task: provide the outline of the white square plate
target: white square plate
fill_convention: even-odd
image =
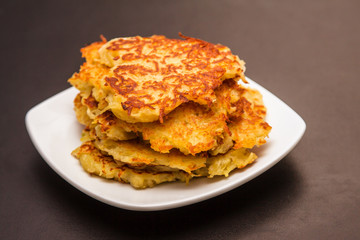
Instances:
[[[48,99],[29,110],[26,116],[26,127],[33,142],[38,151],[51,168],[72,185],[81,191],[98,200],[116,207],[132,210],[145,211],[161,210],[184,206],[208,199],[231,190],[256,177],[273,166],[292,150],[302,137],[306,128],[305,123],[301,117],[282,101],[261,86],[249,79],[250,87],[257,89],[263,94],[264,101],[268,114],[266,120],[273,127],[267,143],[259,148],[254,149],[258,157],[256,162],[242,170],[236,170],[227,178],[223,177],[195,179],[188,184],[182,183],[169,183],[161,184],[153,188],[142,190],[136,190],[127,184],[123,184],[113,181],[90,175],[84,171],[78,160],[71,156],[71,152],[81,144],[80,139],[82,127],[77,121],[73,109],[73,101],[78,91],[74,88],[70,88]]]

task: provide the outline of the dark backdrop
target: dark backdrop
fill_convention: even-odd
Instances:
[[[0,80],[1,133],[0,138],[0,239],[136,239],[140,238],[189,239],[358,239],[360,234],[359,119],[360,32],[359,1],[354,0],[286,1],[265,0],[251,1],[233,0],[215,1],[165,1],[7,1],[0,4],[1,47]],[[97,201],[78,191],[57,175],[42,159],[33,146],[25,129],[24,118],[27,111],[36,104],[69,87],[66,81],[82,62],[79,49],[86,44],[98,40],[101,33],[108,38],[123,36],[163,34],[169,37],[177,37],[178,32],[212,42],[226,45],[247,62],[247,75],[283,100],[303,117],[307,124],[307,131],[298,146],[276,166],[252,181],[228,193],[210,200],[182,208],[156,212],[134,212],[115,208]]]

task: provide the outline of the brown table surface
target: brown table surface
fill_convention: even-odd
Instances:
[[[1,158],[0,177],[0,239],[241,239],[360,239],[360,146],[359,141],[360,93],[360,2],[355,0],[287,1],[242,1],[238,0],[212,1],[163,1],[7,1],[0,6],[1,34],[1,115],[0,154]],[[32,144],[25,128],[24,119],[26,112],[32,107],[51,96],[69,87],[66,81],[79,67],[82,61],[79,49],[86,44],[99,39],[100,33],[109,38],[121,36],[163,34],[169,37],[177,37],[178,32],[212,42],[226,45],[247,62],[247,75],[280,98],[296,111],[307,123],[306,133],[296,148],[274,167],[257,178],[234,190],[212,199],[182,208],[153,212],[136,212],[116,208],[97,201],[77,190],[60,177],[45,163]]]

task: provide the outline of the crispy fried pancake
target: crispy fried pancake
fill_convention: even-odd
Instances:
[[[123,162],[133,166],[163,166],[170,168],[169,171],[175,169],[179,169],[189,173],[189,174],[193,171],[205,167],[206,159],[205,157],[188,155],[186,156],[175,150],[168,153],[160,153],[153,150],[148,146],[140,142],[135,140],[121,141],[116,141],[107,139],[105,140],[95,140],[94,142],[95,146],[108,155],[111,155],[117,161]]]
[[[80,90],[90,95],[91,91],[97,101],[107,100],[108,107],[118,118],[128,122],[150,122],[158,120],[162,121],[164,116],[184,102],[191,101],[204,105],[212,105],[216,98],[213,90],[222,84],[224,80],[232,78],[237,79],[242,78],[245,82],[244,73],[245,69],[244,62],[231,53],[230,49],[219,44],[215,45],[198,39],[186,37],[182,39],[168,39],[163,36],[154,36],[145,38],[141,37],[118,38],[105,43],[94,43],[82,50],[86,63],[81,67],[80,72],[73,75],[69,82]]]
[[[227,153],[218,155],[208,158],[207,163],[208,177],[211,178],[215,176],[219,176],[223,175],[228,178],[230,172],[236,169],[240,169],[245,167],[255,161],[257,157],[255,153],[250,152],[247,148],[241,148],[239,149],[230,149]]]
[[[245,147],[250,149],[254,146],[263,144],[271,128],[264,120],[266,109],[263,104],[261,95],[258,91],[242,87],[232,80],[227,80],[216,90],[217,102],[210,108],[191,102],[186,103],[176,109],[167,116],[163,123],[157,121],[150,123],[128,123],[117,118],[109,111],[107,111],[97,116],[90,127],[95,129],[96,133],[99,138],[108,138],[116,140],[128,140],[136,137],[135,133],[141,133],[142,138],[149,141],[153,150],[163,153],[168,153],[171,149],[176,148],[185,154],[190,154],[194,155],[208,150],[213,155],[224,153],[234,146],[233,141],[235,142],[235,148]],[[84,113],[80,105],[77,115]],[[89,104],[88,108],[96,104]],[[75,109],[79,108],[77,103]]]
[[[133,167],[142,168],[146,166],[154,167],[159,166],[166,167],[166,171],[181,170],[190,173],[195,170],[205,167],[206,161],[206,157],[202,156],[186,156],[177,150],[174,150],[165,154],[154,151],[146,144],[138,139],[124,141],[117,141],[110,139],[106,139],[99,138],[93,129],[87,128],[83,130],[81,141],[93,141],[95,146],[107,155],[111,155],[115,160],[124,163]]]
[[[252,89],[248,89],[244,93],[242,100],[243,106],[243,111],[239,116],[235,116],[228,125],[229,129],[232,134],[231,137],[235,143],[234,148],[251,148],[255,146],[259,146],[267,142],[265,139],[271,131],[271,126],[264,120],[266,113],[266,109],[264,105],[262,99],[262,95],[256,90]]]
[[[239,168],[243,168],[256,160],[256,155],[250,152],[246,149],[231,150],[224,155],[208,158],[207,161],[206,167],[195,170],[191,173],[188,173],[181,170],[166,171],[163,169],[148,168],[146,169],[136,166],[129,165],[125,162],[118,161],[114,161],[113,157],[103,154],[100,150],[96,148],[93,142],[87,141],[72,152],[73,156],[79,159],[80,162],[85,171],[108,179],[112,179],[131,184],[134,188],[141,189],[155,186],[156,185],[165,182],[177,181],[188,182],[191,178],[196,177],[206,176],[210,178],[217,176],[223,175],[227,177],[232,170]],[[183,156],[184,158],[188,158],[190,156]],[[147,157],[145,154],[141,157]]]
[[[92,122],[93,121],[89,116],[87,113],[89,107],[88,107],[81,102],[82,98],[80,93],[75,97],[74,102],[74,108],[77,120],[78,120],[78,122],[86,126],[89,126]]]
[[[227,131],[226,118],[223,114],[216,114],[210,110],[194,103],[186,103],[179,107],[168,115],[167,119],[162,124],[158,121],[151,123],[129,123],[119,120],[109,111],[102,114],[97,117],[91,126],[95,128],[98,136],[102,138],[106,137],[118,140],[127,140],[122,136],[127,132],[139,133],[143,140],[149,140],[152,149],[162,153],[168,153],[171,149],[176,148],[186,154],[195,154],[215,148],[223,137],[224,131]],[[111,134],[116,131],[122,134]]]
[[[93,144],[92,142],[86,142],[72,152],[73,156],[79,159],[80,162],[85,171],[108,179],[113,179],[122,182],[126,183],[130,183],[134,188],[141,189],[151,187],[164,182],[179,181],[187,182],[191,177],[186,173],[182,171],[164,172],[157,172],[157,171],[133,169],[129,167],[124,164],[115,163],[112,157],[106,156],[101,153]]]

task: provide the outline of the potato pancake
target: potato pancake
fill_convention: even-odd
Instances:
[[[126,140],[136,138],[139,133],[143,140],[148,140],[153,150],[163,153],[167,153],[174,148],[179,149],[182,153],[194,155],[203,152],[209,151],[213,155],[220,153],[224,153],[233,147],[235,142],[235,148],[245,147],[250,148],[261,145],[265,143],[265,139],[272,128],[265,121],[266,109],[263,104],[261,95],[258,91],[243,87],[232,80],[227,80],[215,91],[217,99],[212,108],[192,102],[184,103],[168,115],[166,117],[163,122],[157,121],[149,123],[128,123],[117,118],[111,111],[107,111],[95,117],[90,127],[95,129],[98,137],[103,138],[108,138],[116,140]],[[83,110],[81,105],[76,104],[75,109],[81,120],[87,118],[80,115],[89,112]]]
[[[245,79],[244,74],[245,69],[244,62],[231,53],[230,49],[220,44],[212,44],[198,39],[182,36],[184,39],[169,39],[163,36],[155,35],[151,37],[140,37],[118,38],[107,42],[95,43],[82,49],[83,55],[86,59],[86,63],[82,66],[79,73],[75,73],[69,82],[80,90],[89,94],[91,90],[98,101],[106,100],[108,107],[119,119],[129,122],[150,122],[158,120],[163,121],[163,117],[184,102],[192,101],[204,105],[211,105],[215,100],[214,90],[226,79]]]
[[[178,181],[187,182],[192,178],[197,177],[206,177],[211,178],[222,175],[227,176],[235,169],[240,169],[254,162],[256,158],[256,154],[249,152],[246,148],[229,151],[227,154],[208,158],[206,166],[189,173],[179,169],[170,171],[166,171],[166,168],[162,169],[150,168],[152,167],[144,168],[140,166],[132,165],[127,162],[117,161],[111,156],[103,154],[95,145],[92,141],[87,141],[72,152],[73,156],[79,159],[81,165],[85,171],[107,179],[112,179],[131,184],[134,188],[139,189],[149,188],[161,183],[166,182]],[[140,154],[141,157],[148,157],[151,161],[153,156],[149,155]],[[129,147],[128,151],[133,148],[131,140],[125,149]],[[182,161],[187,161],[188,156],[183,156],[184,160]],[[128,155],[124,155],[125,159],[130,157]],[[138,158],[133,155],[133,159]]]
[[[73,156],[79,159],[81,165],[86,172],[108,179],[113,179],[122,182],[126,183],[130,183],[134,188],[138,189],[142,189],[152,187],[156,185],[164,182],[179,181],[187,182],[191,177],[186,173],[181,171],[165,172],[159,172],[148,170],[144,171],[142,168],[141,170],[131,168],[122,163],[122,165],[113,161],[112,157],[106,156],[101,153],[91,142],[86,142],[72,152]]]

